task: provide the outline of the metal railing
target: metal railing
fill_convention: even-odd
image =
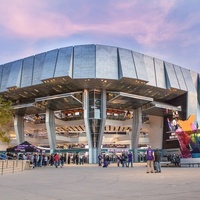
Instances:
[[[26,160],[0,160],[1,175],[9,173],[21,172],[25,170],[26,169],[30,168],[30,162]]]

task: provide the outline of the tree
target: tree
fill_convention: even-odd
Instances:
[[[11,107],[12,106],[12,102],[9,100],[4,100],[0,95],[0,141],[4,142],[2,143],[6,143],[9,144],[10,143],[10,139],[9,135],[11,127],[11,125],[13,122],[13,111]]]

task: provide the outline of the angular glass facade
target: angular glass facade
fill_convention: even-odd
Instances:
[[[144,117],[151,116],[161,117],[162,124],[158,124],[162,129],[154,129],[163,135],[167,130],[166,119],[171,117],[174,110],[178,110],[183,121],[192,114],[196,116],[195,122],[200,123],[200,85],[200,75],[197,73],[165,61],[155,58],[130,50],[111,46],[90,44],[66,47],[49,51],[12,62],[0,66],[0,94],[4,98],[12,101],[15,114],[25,118],[37,114],[47,114],[46,109],[50,114],[49,121],[54,120],[52,116],[52,112],[60,113],[65,116],[60,120],[66,119],[70,120],[69,116],[74,120],[75,113],[83,114],[79,119],[83,119],[84,123],[80,125],[66,125],[63,130],[81,130],[86,132],[89,148],[98,150],[93,154],[96,154],[101,146],[104,132],[124,132],[128,139],[128,134],[132,134],[130,130],[138,130],[133,133],[138,134],[139,128],[134,129],[136,122],[129,121],[137,118],[127,118],[126,113],[135,113],[135,110],[140,109]],[[46,122],[48,129],[49,140],[55,140],[56,128],[52,127]],[[107,113],[109,113],[109,119],[120,117],[117,125],[107,118]],[[55,148],[55,141],[48,142]],[[164,142],[162,147],[171,146]],[[109,142],[120,142],[120,140],[116,139]],[[18,134],[23,134],[18,131],[22,129],[16,128]],[[137,139],[137,134],[133,137]],[[94,158],[92,162],[96,162]],[[58,122],[62,124],[65,122]]]

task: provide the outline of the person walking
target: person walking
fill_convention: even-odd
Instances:
[[[161,153],[157,147],[154,153],[155,157],[155,169],[156,169],[155,173],[161,173],[161,163],[160,165],[161,159]]]
[[[154,160],[155,156],[154,158],[154,152],[152,148],[151,150],[151,146],[149,146],[146,152],[147,167],[147,172],[145,173],[151,173],[149,172],[154,173]]]

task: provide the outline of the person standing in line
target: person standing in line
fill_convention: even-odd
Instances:
[[[128,168],[130,163],[132,168],[133,166],[133,156],[131,152],[129,152],[128,155],[128,166],[127,164]]]
[[[98,158],[99,163],[98,163],[100,167],[102,164],[102,155],[100,154],[99,153]]]
[[[60,161],[61,167],[60,165],[61,169],[64,165],[64,155],[62,153],[60,157]]]
[[[78,151],[75,156],[75,162],[77,166],[79,162],[79,156]]]
[[[39,167],[43,166],[41,164],[42,158],[41,154],[39,154],[37,158],[37,166]]]
[[[116,157],[117,161],[117,165],[119,168],[121,161],[121,157],[117,155]]]
[[[145,173],[151,173],[149,172],[154,173],[154,160],[155,156],[154,158],[154,152],[152,148],[151,150],[151,146],[149,146],[146,152],[147,167],[147,172]]]
[[[23,154],[23,160],[27,160],[27,158],[26,154]]]
[[[84,161],[84,155],[82,153],[80,156],[80,165],[83,165]]]
[[[33,168],[37,167],[37,156],[38,155],[34,154],[33,163]]]
[[[50,165],[53,166],[54,164],[54,156],[55,155],[51,154],[50,159]]]
[[[44,166],[47,166],[48,158],[48,156],[46,155],[44,155]]]
[[[155,169],[156,169],[155,173],[161,173],[161,163],[160,165],[161,157],[161,153],[157,147],[154,153],[155,157]]]
[[[70,164],[71,157],[72,156],[68,155],[68,159],[66,160],[68,160],[68,164]]]
[[[55,167],[57,168],[59,164],[59,155],[56,153],[54,156]]]

